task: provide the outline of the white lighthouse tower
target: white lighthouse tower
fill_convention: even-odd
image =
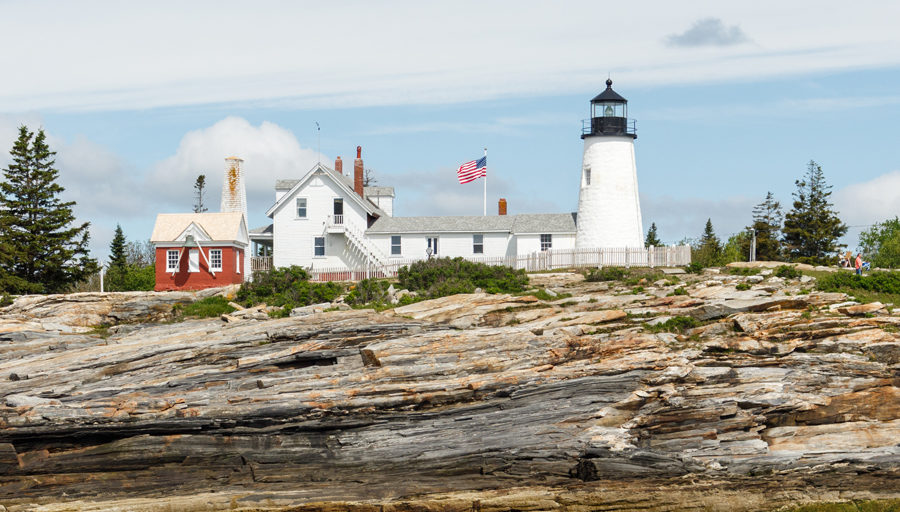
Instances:
[[[576,231],[576,248],[625,247],[643,247],[643,233],[634,150],[635,124],[627,119],[627,100],[611,89],[612,81],[607,79],[607,89],[591,100],[591,120],[584,123],[582,136],[584,147]]]

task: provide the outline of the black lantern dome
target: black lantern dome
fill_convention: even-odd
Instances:
[[[607,88],[591,100],[591,120],[584,120],[582,137],[591,136],[629,136],[636,139],[635,124],[634,120],[628,121],[627,116],[627,100],[612,89],[612,80],[608,78],[606,82]]]

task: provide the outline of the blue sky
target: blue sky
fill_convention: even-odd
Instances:
[[[116,222],[130,239],[148,239],[156,213],[190,211],[195,176],[206,173],[210,186],[207,205],[217,209],[224,158],[233,154],[245,158],[251,226],[265,225],[275,178],[299,178],[319,159],[330,164],[340,154],[349,170],[357,144],[379,184],[396,187],[395,215],[460,215],[481,213],[481,185],[456,185],[454,168],[489,148],[488,202],[490,214],[500,196],[508,199],[510,213],[575,211],[582,151],[581,122],[608,75],[629,103],[629,116],[637,119],[636,157],[645,229],[654,221],[664,242],[699,236],[708,217],[723,238],[749,224],[751,208],[771,190],[788,210],[795,183],[811,158],[822,166],[843,220],[860,227],[900,214],[900,152],[895,122],[900,118],[900,38],[893,26],[900,8],[881,2],[862,2],[851,10],[836,2],[755,2],[744,6],[721,2],[648,2],[639,7],[591,2],[456,2],[448,5],[414,2],[256,2],[251,10],[236,2],[159,2],[150,6],[100,1],[81,3],[0,1],[0,45],[17,50],[0,53],[0,65],[7,77],[0,84],[0,167],[5,167],[18,124],[44,128],[51,139],[68,199],[76,200],[79,219],[91,221],[94,255],[105,259]],[[845,240],[855,247],[858,227]]]

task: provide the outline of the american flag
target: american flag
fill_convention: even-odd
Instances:
[[[458,179],[460,184],[464,184],[486,176],[486,156],[479,159],[464,163],[458,168],[457,173]]]

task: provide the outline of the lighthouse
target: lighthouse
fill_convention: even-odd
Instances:
[[[643,233],[634,150],[636,136],[634,120],[627,119],[627,100],[612,89],[612,81],[608,79],[606,89],[591,100],[591,119],[584,121],[581,135],[584,145],[575,242],[576,248],[643,247]]]

